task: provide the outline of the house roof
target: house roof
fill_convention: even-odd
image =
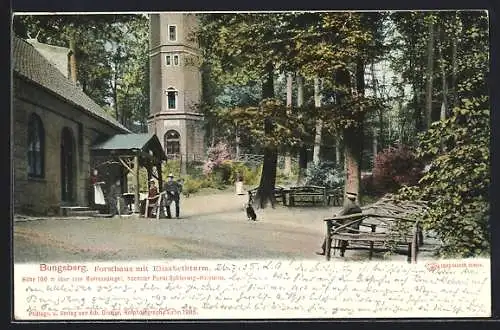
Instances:
[[[108,114],[76,85],[45,58],[29,43],[17,37],[13,37],[13,49],[12,54],[13,68],[14,72],[42,87],[58,95],[64,99],[76,105],[90,115],[99,119],[124,132],[131,132],[129,130]]]
[[[150,150],[154,152],[158,156],[162,159],[166,159],[166,156],[164,152],[160,142],[158,138],[155,134],[144,133],[136,134],[117,134],[105,141],[92,146],[92,150],[99,151],[123,151],[137,149],[145,152]]]
[[[38,40],[34,39],[27,39],[26,41],[30,44],[41,54],[53,65],[60,71],[62,72],[65,77],[68,77],[68,58],[71,51],[69,48],[61,47],[47,44],[38,42]]]

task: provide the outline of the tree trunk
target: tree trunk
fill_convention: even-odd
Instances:
[[[344,168],[343,164],[341,160],[341,151],[340,140],[338,136],[336,139],[335,151],[335,155],[336,165],[339,169],[343,169]]]
[[[378,130],[376,126],[377,125],[374,125],[373,129],[372,150],[373,148],[372,167],[374,164],[375,158],[378,152]],[[375,74],[374,63],[373,59],[370,66],[372,80],[372,84],[373,94],[376,99],[378,97],[377,80]],[[383,118],[382,111],[379,111],[379,116],[380,132],[382,128]]]
[[[353,128],[344,129],[344,137],[345,145],[344,149],[345,159],[345,169],[346,177],[344,191],[358,194],[357,200],[359,201],[359,192],[361,173],[361,168],[362,140],[363,130],[357,127]]]
[[[276,146],[270,143],[267,143],[264,148],[264,156],[262,174],[255,200],[261,208],[265,208],[270,201],[273,208],[274,208],[275,201],[274,190],[276,178],[277,162],[277,150]],[[274,97],[274,65],[269,61],[266,67],[266,76],[262,88],[262,98],[265,99]],[[271,118],[266,118],[264,122],[264,132],[266,136],[271,135],[274,128],[274,124]]]
[[[293,75],[290,73],[287,74],[286,89],[286,97],[287,115],[290,115],[292,104],[293,82]],[[290,150],[287,148],[285,152],[284,169],[283,173],[286,177],[290,177],[292,173],[292,162],[291,157]]]
[[[236,154],[235,156],[237,160],[239,159],[240,155],[240,138],[238,130],[236,132],[235,142],[236,144]]]
[[[298,158],[298,165],[299,167],[297,183],[299,186],[303,184],[305,180],[307,167],[307,147],[303,141],[300,146]],[[303,94],[303,77],[299,75],[297,77],[297,106],[302,108],[304,99]]]
[[[321,119],[317,119],[316,123],[315,134],[313,154],[313,162],[315,165],[320,163],[320,152],[322,136],[322,130],[323,124]],[[314,100],[316,109],[321,107],[321,81],[319,77],[315,77],[314,82]]]
[[[70,55],[69,59],[70,65],[70,71],[71,79],[73,83],[77,84],[77,69],[76,48],[76,42],[75,40],[76,36],[72,35],[69,43],[70,49]]]
[[[424,116],[421,109],[421,98],[420,91],[419,87],[417,83],[413,83],[413,94],[415,107],[414,112],[415,128],[417,132],[421,132],[425,129],[424,122]]]
[[[360,203],[360,196],[361,164],[363,144],[363,116],[361,111],[359,115],[355,115],[354,118],[357,124],[344,129],[344,141],[345,163],[346,180],[345,181],[345,192],[357,193],[357,202]],[[358,97],[363,97],[365,85],[364,80],[364,64],[362,60],[358,58],[356,65],[356,73],[355,77],[356,81],[356,89]],[[345,204],[349,201],[345,200]]]
[[[455,28],[455,32],[452,38],[452,73],[451,82],[452,96],[451,100],[450,109],[451,109],[457,105],[458,98],[457,87],[457,65],[458,67],[457,61],[458,41],[458,37],[460,29],[458,22],[456,13],[453,18],[453,22],[452,24]]]
[[[140,201],[140,196],[139,175],[139,157],[137,153],[134,157],[133,179],[134,183],[134,213],[140,213],[140,209],[139,205]]]
[[[444,120],[446,119],[447,107],[447,89],[446,74],[444,56],[444,45],[443,47],[445,40],[445,32],[443,28],[439,28],[440,39],[441,43],[439,49],[439,54],[441,71],[442,85],[442,99],[440,116],[440,120]]]
[[[427,128],[429,128],[432,122],[432,103],[433,81],[433,75],[434,53],[434,24],[431,20],[428,24],[428,34],[429,32],[428,39],[427,57],[426,92],[426,110]]]
[[[424,131],[424,115],[422,111],[421,100],[421,92],[422,84],[417,80],[416,75],[413,79],[412,85],[413,103],[413,118],[414,128],[417,133]],[[418,64],[416,59],[412,60],[411,57],[409,61],[409,66],[410,72],[417,72]],[[415,54],[416,50],[416,46],[412,43],[413,44],[409,45],[411,53]]]

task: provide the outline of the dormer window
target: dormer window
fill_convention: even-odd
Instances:
[[[168,28],[168,39],[170,42],[174,42],[177,41],[177,34],[176,25],[169,25]]]

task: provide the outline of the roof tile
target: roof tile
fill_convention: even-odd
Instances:
[[[63,98],[77,105],[83,109],[88,113],[99,118],[124,132],[130,132],[129,130],[108,114],[87,95],[69,79],[67,78],[31,45],[18,37],[13,37],[13,70],[20,75],[53,92],[59,95]]]

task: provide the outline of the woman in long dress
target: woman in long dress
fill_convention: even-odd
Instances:
[[[98,182],[97,180],[98,171],[96,170],[95,169],[92,178],[92,182],[94,190],[94,205],[105,205],[104,192],[103,194],[102,186],[105,182]]]

